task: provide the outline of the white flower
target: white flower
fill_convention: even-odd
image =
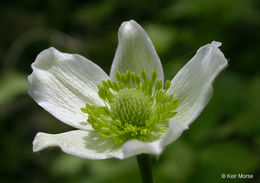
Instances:
[[[40,132],[36,136],[33,142],[33,151],[35,152],[53,146],[59,146],[66,153],[88,159],[104,159],[113,157],[122,159],[142,153],[146,153],[158,155],[162,152],[166,145],[170,144],[178,138],[199,115],[210,100],[213,89],[212,84],[217,75],[227,66],[227,61],[219,48],[221,43],[215,41],[200,48],[195,55],[176,75],[171,82],[171,86],[167,91],[168,95],[172,94],[180,100],[175,114],[167,121],[169,125],[168,130],[159,137],[152,140],[129,140],[121,144],[117,144],[112,140],[108,138],[102,138],[92,127],[88,122],[88,115],[80,110],[87,104],[91,106],[106,106],[105,102],[100,98],[98,85],[105,81],[109,80],[116,81],[115,75],[116,71],[123,73],[130,71],[140,74],[144,69],[149,76],[156,70],[158,79],[164,81],[162,65],[153,45],[143,28],[132,20],[122,24],[118,30],[119,44],[113,62],[109,76],[98,66],[89,60],[77,54],[69,54],[60,52],[54,48],[50,48],[43,51],[38,55],[35,61],[32,65],[33,72],[28,78],[30,84],[29,95],[42,107],[58,119],[63,122],[78,129],[60,134],[48,134]]]

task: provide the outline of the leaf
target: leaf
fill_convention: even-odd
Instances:
[[[13,73],[6,73],[1,77],[0,84],[0,106],[3,105],[8,102],[15,99],[18,96],[27,92],[29,84],[28,83],[26,75],[21,73],[15,72],[11,72]]]

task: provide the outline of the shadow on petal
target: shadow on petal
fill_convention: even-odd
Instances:
[[[83,138],[85,142],[85,146],[87,149],[91,149],[96,152],[99,153],[107,153],[118,152],[122,145],[118,144],[116,144],[113,140],[109,139],[101,138],[96,131],[91,131],[87,136],[83,137]]]

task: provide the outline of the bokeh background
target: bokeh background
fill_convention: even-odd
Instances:
[[[135,158],[130,158],[123,161],[114,159],[95,161],[82,159],[64,154],[57,148],[49,149],[39,153],[32,153],[32,140],[37,132],[59,133],[73,129],[57,120],[36,104],[27,94],[28,85],[27,77],[32,71],[30,66],[39,52],[51,46],[64,52],[78,53],[90,59],[100,66],[108,73],[110,68],[117,45],[117,32],[120,25],[123,21],[134,19],[145,28],[156,48],[163,64],[166,79],[171,79],[176,73],[195,53],[198,48],[214,40],[223,42],[221,49],[229,61],[229,66],[216,80],[214,84],[214,93],[211,101],[201,115],[177,141],[167,147],[162,155],[158,158],[152,158],[155,183],[179,183],[260,182],[260,71],[260,0],[153,0],[149,1],[141,0],[124,0],[120,1],[112,0],[103,1],[63,0],[13,0],[11,1],[1,1],[0,6],[0,155],[0,183],[7,183],[19,182],[24,183],[126,183],[141,182]],[[253,174],[255,179],[221,179],[221,173],[236,173]]]

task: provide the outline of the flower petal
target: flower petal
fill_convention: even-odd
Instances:
[[[133,141],[129,141],[124,144],[122,148],[123,156],[125,158],[135,155],[143,153],[158,155],[160,155],[163,150],[165,146],[171,143],[177,139],[183,132],[184,130],[188,129],[188,127],[177,122],[172,121],[170,122],[169,123],[169,127],[168,131],[164,134],[163,134],[161,138],[155,141],[151,142]]]
[[[103,80],[107,80],[109,78],[103,70],[95,64],[80,55],[63,53],[60,52],[54,48],[50,48],[41,52],[37,57],[35,61],[32,65],[33,72],[28,78],[30,83],[29,94],[39,105],[58,119],[67,124],[80,129],[90,129],[91,125],[87,125],[87,116],[80,109],[85,106],[86,103],[94,105],[103,105],[103,101],[99,98],[97,84]]]
[[[141,70],[145,70],[149,77],[154,69],[155,71],[156,69],[159,79],[163,81],[164,77],[161,62],[151,41],[144,29],[138,24],[132,20],[131,21],[123,22],[119,29],[118,36],[119,42],[113,62],[110,73],[110,77],[115,81],[115,72],[118,71],[122,73],[129,71],[136,72],[134,73],[141,74]]]
[[[152,142],[130,141],[126,142],[123,146],[116,144],[111,140],[100,138],[96,132],[92,131],[75,130],[59,134],[50,134],[39,132],[35,137],[33,143],[33,152],[37,152],[49,147],[60,147],[63,152],[76,156],[83,158],[90,159],[101,159],[114,158],[123,159],[139,154],[143,153],[147,153],[151,154],[158,155],[162,152],[164,147],[169,144],[169,138],[171,142],[177,139],[187,127],[175,122],[171,122],[168,131],[161,138],[157,140]]]
[[[179,105],[177,109],[177,114],[171,119],[183,124],[188,125],[194,121],[202,111],[208,103],[211,97],[213,90],[212,84],[217,75],[226,67],[228,63],[226,59],[220,49],[218,48],[222,43],[213,41],[212,43],[204,46],[199,49],[195,55],[176,75],[171,82],[172,83],[171,88],[167,91],[180,99]]]
[[[39,132],[35,137],[33,143],[33,152],[40,151],[48,147],[52,147],[59,146],[63,152],[76,156],[83,158],[90,159],[104,159],[108,158],[115,157],[122,159],[122,153],[120,148],[112,141],[98,137],[97,133],[91,131],[89,132],[81,130],[76,130],[58,134],[50,134]]]

